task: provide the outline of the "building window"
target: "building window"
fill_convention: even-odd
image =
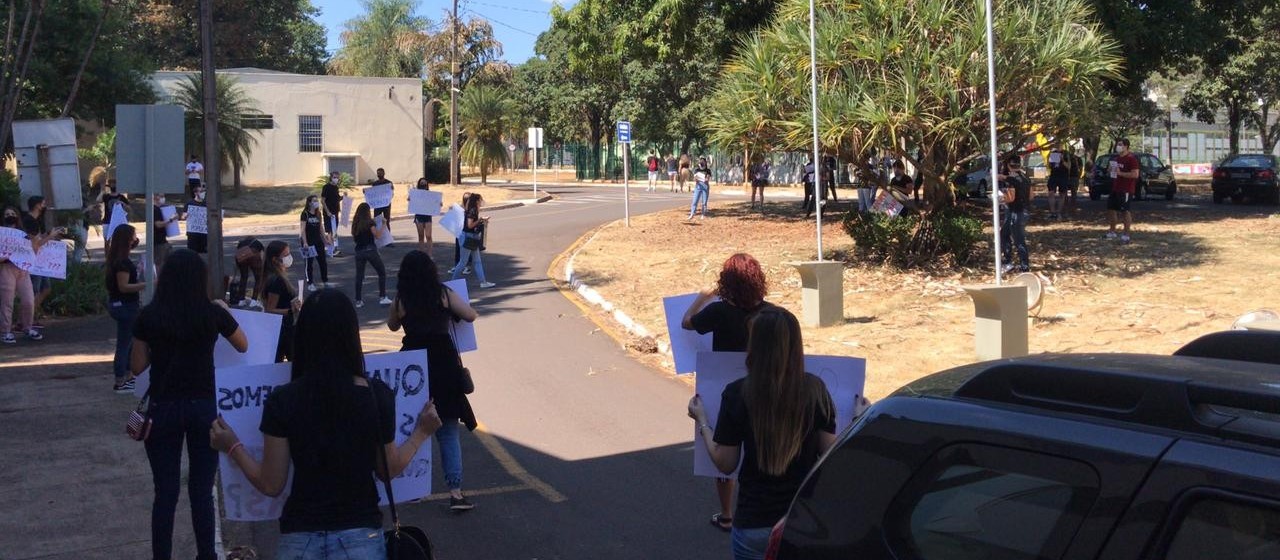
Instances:
[[[299,115],[299,152],[322,152],[323,144],[323,120],[322,116],[310,115]]]
[[[265,129],[272,129],[275,127],[274,120],[272,115],[259,114],[241,115],[241,124],[244,129],[254,130]]]

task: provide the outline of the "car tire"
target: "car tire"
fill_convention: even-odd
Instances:
[[[1176,194],[1177,188],[1175,182],[1170,182],[1167,186],[1165,192],[1165,199],[1169,201],[1174,200]]]
[[[1216,204],[1220,204],[1224,202],[1226,196],[1219,191],[1214,190],[1216,191],[1212,191],[1212,201]]]
[[[1266,203],[1269,205],[1280,205],[1280,186],[1272,188],[1268,194],[1266,198]]]

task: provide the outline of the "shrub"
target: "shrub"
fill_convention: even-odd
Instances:
[[[11,205],[22,210],[26,209],[25,204],[21,200],[21,195],[17,179],[13,174],[6,169],[0,168],[0,208]]]
[[[104,273],[101,263],[78,263],[73,261],[68,263],[67,276],[66,280],[55,280],[50,294],[43,304],[44,311],[54,315],[71,317],[98,314],[103,312],[107,295],[104,283]]]
[[[855,241],[855,255],[863,259],[887,263],[904,268],[941,264],[953,266],[968,264],[976,254],[975,248],[983,237],[983,222],[960,208],[948,208],[922,214],[905,212],[896,218],[879,213],[860,213],[855,210],[848,212],[843,221],[843,228]]]
[[[338,187],[344,189],[354,184],[354,179],[349,173],[340,173]],[[313,182],[313,186],[318,189],[322,188],[326,184],[328,183],[329,177],[328,175],[321,175]]]

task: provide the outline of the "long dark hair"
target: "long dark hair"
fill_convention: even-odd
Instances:
[[[373,219],[370,207],[368,203],[361,203],[356,209],[352,221],[351,234],[354,236],[368,230],[373,223]]]
[[[116,227],[111,236],[109,251],[106,256],[105,279],[108,288],[118,292],[117,279],[114,269],[118,264],[128,260],[133,247],[132,242],[136,232],[135,228],[128,224],[121,224]]]
[[[439,280],[438,267],[431,257],[423,251],[414,250],[406,254],[401,263],[397,275],[397,294],[406,314],[421,317],[429,317],[445,311],[441,302],[443,286]]]
[[[782,475],[802,449],[817,410],[828,415],[833,408],[830,398],[820,380],[812,381],[804,370],[804,353],[800,325],[795,316],[782,307],[768,306],[758,311],[751,322],[746,363],[748,372],[743,388],[743,394],[752,428],[758,466],[762,472],[775,476]]]
[[[350,299],[337,289],[322,289],[307,297],[295,325],[294,347],[291,359],[291,379],[300,386],[310,410],[325,412],[316,415],[320,420],[322,430],[331,436],[341,424],[348,424],[354,417],[353,376],[364,376],[365,368],[356,312]]]
[[[282,265],[277,262],[286,248],[288,248],[288,244],[283,241],[277,240],[269,243],[265,251],[264,260],[264,286],[270,285],[275,277],[280,277],[283,281],[287,293],[291,296],[295,296],[286,271]]]
[[[313,209],[312,204],[313,202],[318,201],[317,195],[311,194],[313,195],[308,195],[304,204],[304,213],[311,214],[322,214],[322,208],[317,208]]]
[[[206,265],[197,253],[186,248],[173,251],[160,271],[153,300],[145,306],[145,312],[155,315],[160,329],[175,340],[200,340],[216,335],[215,316],[209,312],[208,276]]]
[[[422,190],[430,190],[430,186],[428,181],[424,176],[418,179],[416,184],[416,188]]]

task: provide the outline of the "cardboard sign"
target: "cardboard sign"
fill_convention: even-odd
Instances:
[[[696,359],[699,352],[712,352],[712,333],[700,334],[693,330],[687,330],[681,327],[683,316],[699,294],[694,293],[663,298],[663,306],[667,324],[668,335],[676,373],[681,374],[693,373],[696,369]]]
[[[454,339],[455,344],[459,353],[463,353],[478,350],[478,345],[474,323],[466,321],[451,321],[450,332]],[[469,294],[465,277],[442,283],[459,295],[462,300],[469,301]]]
[[[442,206],[442,192],[419,189],[412,189],[409,193],[408,211],[412,214],[419,215],[436,216],[440,215]]]
[[[380,248],[392,244],[394,240],[393,236],[389,229],[386,225],[384,216],[380,215],[374,218],[378,229],[380,229],[382,233],[375,240],[375,245]]]
[[[373,186],[363,189],[365,200],[373,209],[377,209],[391,206],[394,193],[393,183],[384,184]]]
[[[460,205],[454,204],[443,215],[443,216],[438,222],[440,226],[455,237],[460,237],[465,223],[465,214],[463,209]]]
[[[20,269],[28,272],[35,265],[36,257],[32,244],[25,232],[17,228],[0,227],[0,258],[6,259]]]
[[[165,222],[169,222],[165,224],[165,235],[168,237],[176,237],[181,234],[180,225],[176,219],[171,222],[167,221],[174,218],[177,216],[177,210],[173,205],[160,206],[162,218]]]
[[[106,239],[110,240],[117,226],[128,223],[127,208],[122,202],[113,202],[113,208],[111,214],[111,218],[106,227]]]
[[[216,396],[218,412],[239,437],[248,452],[261,462],[265,436],[259,431],[264,407],[270,392],[289,382],[291,365],[283,363],[218,369],[216,373]],[[426,350],[408,352],[367,354],[365,358],[367,376],[379,379],[392,389],[395,395],[394,427],[396,445],[402,444],[412,434],[418,413],[429,399]],[[283,494],[273,499],[257,492],[226,454],[220,454],[220,468],[227,519],[238,521],[263,521],[277,519],[282,511],[292,480],[292,474]],[[418,451],[404,471],[392,481],[393,490],[400,503],[424,497],[431,493],[431,443],[429,439]],[[385,506],[387,502],[381,483],[370,473],[379,490],[380,503]]]
[[[835,406],[836,433],[839,434],[853,422],[853,416],[859,400],[864,393],[866,362],[863,358],[839,356],[805,356],[805,370],[823,380]],[[730,383],[746,376],[746,353],[732,352],[699,352],[696,361],[697,376],[696,393],[701,395],[708,422],[714,430],[719,414],[723,390]],[[731,475],[725,475],[715,468],[695,427],[694,442],[694,474],[698,476],[717,477],[736,477],[736,472]]]
[[[187,212],[186,228],[188,233],[194,233],[207,234],[207,208],[203,206],[191,205],[187,205]]]
[[[872,211],[885,214],[891,217],[896,217],[903,211],[904,206],[886,190],[882,190],[877,196],[872,206]]]
[[[345,195],[341,202],[341,207],[340,211],[341,213],[340,222],[342,226],[349,227],[350,223],[349,221],[353,204],[353,199]]]
[[[65,279],[67,271],[67,245],[61,240],[52,240],[45,243],[37,254],[29,271],[33,275],[61,279]]]

